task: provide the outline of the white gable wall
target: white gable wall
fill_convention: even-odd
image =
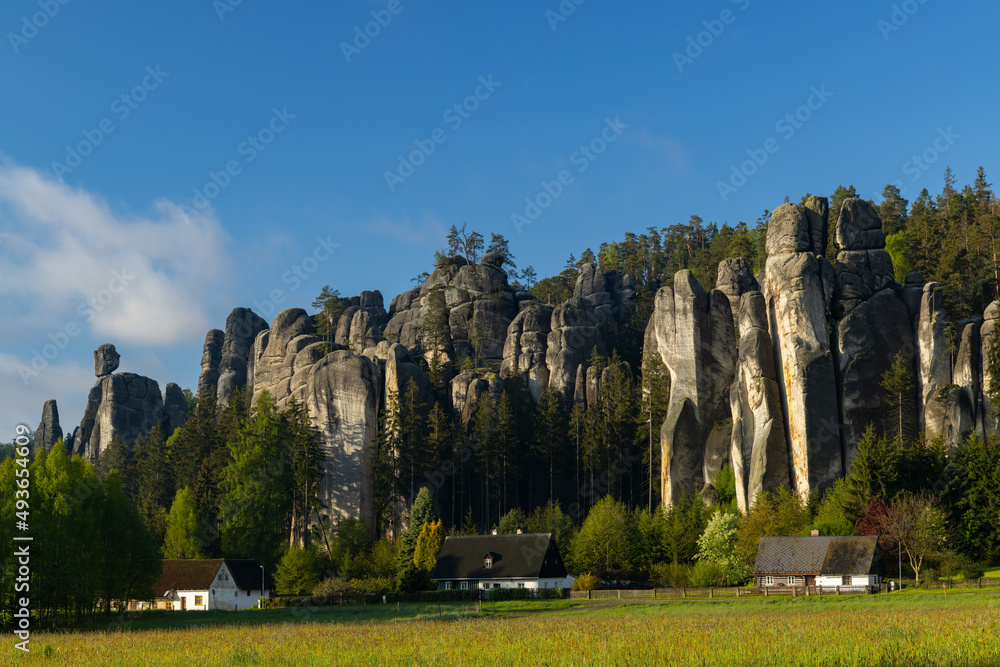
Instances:
[[[194,591],[185,590],[175,592],[173,606],[174,610],[207,610],[211,609],[234,610],[256,607],[261,596],[260,588],[246,590],[238,588],[234,578],[224,562],[216,575],[209,589]],[[196,605],[195,600],[198,595],[202,596],[202,605]],[[265,588],[263,597],[269,597],[269,590]]]

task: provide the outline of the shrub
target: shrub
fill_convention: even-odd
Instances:
[[[597,576],[588,572],[577,576],[572,587],[572,590],[593,590],[599,588],[600,581]]]
[[[518,600],[535,599],[535,589],[521,588],[491,588],[488,593],[488,599],[493,602],[500,601]]]
[[[479,594],[478,589],[470,589],[466,590],[460,589],[448,590],[424,591],[420,594],[420,602],[462,602],[478,600]]]
[[[694,567],[691,573],[690,582],[693,587],[722,587],[725,583],[725,574],[722,568],[716,563],[712,561],[700,560]]]
[[[566,589],[560,588],[542,588],[537,590],[539,599],[564,599],[566,596]]]

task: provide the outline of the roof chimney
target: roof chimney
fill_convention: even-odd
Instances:
[[[811,536],[813,537],[817,537],[820,536],[820,531],[818,530],[812,530],[811,532]]]

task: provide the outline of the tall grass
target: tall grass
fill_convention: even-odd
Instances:
[[[891,595],[835,599],[634,604],[605,609],[561,611],[525,617],[451,617],[456,620],[279,623],[267,626],[233,625],[186,629],[33,635],[33,653],[4,664],[91,665],[341,665],[664,665],[1000,665],[1000,601],[995,594],[912,598]],[[40,649],[51,646],[49,658]]]

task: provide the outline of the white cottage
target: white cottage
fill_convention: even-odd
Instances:
[[[816,532],[810,537],[762,537],[753,569],[760,588],[781,587],[805,587],[813,589],[827,590],[846,587],[857,590],[872,590],[880,584],[885,573],[883,555],[876,536],[819,536]]]
[[[508,534],[494,535],[446,537],[431,577],[437,584],[438,590],[508,588],[567,588],[572,586],[575,578],[568,575],[559,551],[551,534]]]
[[[163,574],[155,585],[156,602],[155,607],[159,609],[182,610],[238,610],[256,606],[260,598],[270,598],[270,578],[265,578],[265,571],[256,561],[237,559],[168,559],[163,561]]]

